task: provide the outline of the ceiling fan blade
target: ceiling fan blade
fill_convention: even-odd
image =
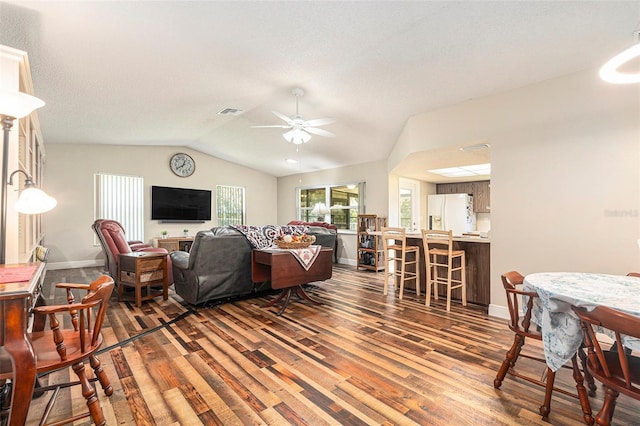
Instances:
[[[291,126],[287,125],[253,125],[252,128],[291,128]]]
[[[321,118],[319,119],[314,119],[306,121],[305,121],[304,125],[307,126],[312,126],[312,127],[325,125],[330,124],[335,122],[337,120],[334,118]]]
[[[290,124],[292,121],[292,119],[285,115],[276,111],[272,111],[272,113],[281,119]]]
[[[311,127],[304,127],[304,131],[313,134],[326,137],[335,137],[336,135],[332,133],[322,129],[319,129]]]

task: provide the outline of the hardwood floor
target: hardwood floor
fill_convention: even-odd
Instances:
[[[279,306],[264,309],[259,307],[275,295],[196,309],[185,306],[173,292],[167,302],[160,298],[144,303],[140,310],[131,304],[112,301],[104,329],[105,346],[100,357],[116,392],[109,398],[98,392],[108,424],[169,425],[494,425],[583,425],[578,400],[555,392],[548,423],[541,420],[537,410],[543,398],[543,389],[507,375],[500,391],[493,388],[493,379],[513,339],[504,320],[487,316],[485,307],[452,305],[451,313],[446,312],[441,298],[426,309],[423,297],[406,294],[403,301],[382,294],[383,275],[347,267],[334,267],[333,279],[308,286],[307,293],[324,304],[319,306],[293,299],[283,316],[275,316]],[[46,282],[89,282],[101,273],[97,268],[48,271]],[[640,424],[640,404],[621,394],[613,422],[618,425]],[[53,414],[84,410],[84,400],[76,387],[62,391]],[[46,402],[46,397],[32,401],[29,424],[36,424]],[[556,382],[574,391],[570,369],[557,374]],[[522,358],[519,368],[542,372],[541,364]],[[48,295],[48,303],[65,303],[63,290]],[[603,392],[600,386],[591,403],[595,412],[600,407]],[[61,380],[70,375],[67,370],[50,375],[49,381]]]

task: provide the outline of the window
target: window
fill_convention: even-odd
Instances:
[[[299,220],[310,222],[320,221],[327,222],[336,225],[339,229],[356,230],[358,213],[364,210],[364,182],[342,185],[332,185],[299,189]]]
[[[400,226],[410,230],[416,229],[420,215],[420,205],[419,207],[420,192],[419,183],[416,181],[404,178],[399,178],[399,218]]]
[[[245,187],[240,187],[218,185],[216,188],[216,208],[217,226],[238,225],[243,225],[245,222]]]
[[[412,190],[405,188],[400,188],[400,227],[411,229],[413,225],[413,219],[412,210],[413,205],[412,198]]]
[[[127,240],[139,240],[144,241],[144,229],[143,178],[134,176],[127,176],[98,173],[94,175],[94,188],[95,200],[94,219],[109,219],[118,221],[126,231]],[[100,243],[95,239],[95,245]]]

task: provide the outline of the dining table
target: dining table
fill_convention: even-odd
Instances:
[[[583,333],[579,319],[572,309],[573,306],[580,307],[590,310],[598,306],[606,306],[636,316],[640,316],[640,278],[631,276],[575,272],[544,272],[530,274],[524,277],[523,287],[524,291],[536,291],[540,299],[535,301],[532,314],[532,320],[541,327],[545,357],[548,366],[555,372],[570,360],[580,347],[583,341]],[[623,341],[624,346],[634,350],[640,350],[640,339],[625,337]]]

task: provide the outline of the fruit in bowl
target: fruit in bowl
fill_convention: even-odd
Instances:
[[[275,241],[279,248],[303,248],[308,246],[315,242],[315,236],[311,235],[304,234],[300,235],[287,234],[283,235],[280,235]]]

